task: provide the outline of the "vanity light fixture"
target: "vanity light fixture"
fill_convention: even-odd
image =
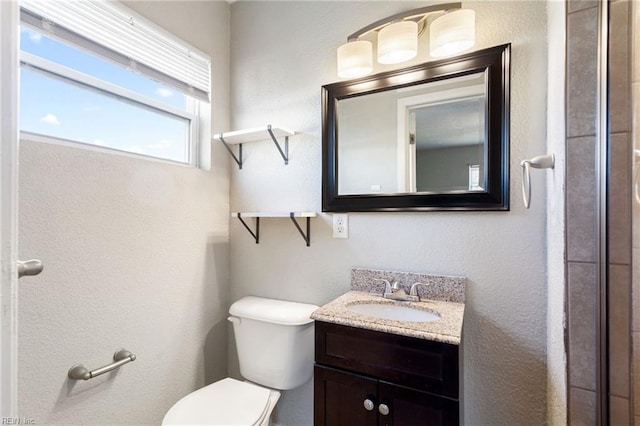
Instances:
[[[412,59],[418,54],[418,37],[427,25],[426,19],[429,14],[441,12],[446,12],[429,24],[430,52],[431,57],[441,57],[454,55],[470,48],[475,44],[475,11],[468,9],[462,9],[461,3],[448,3],[419,8],[404,12],[382,19],[371,24],[350,35],[347,42],[339,47],[337,52],[338,76],[342,78],[357,78],[371,73],[373,69],[373,42],[360,38],[374,31],[378,31],[377,40],[377,58],[379,63],[386,64],[396,64]]]
[[[373,47],[371,42],[366,40],[355,40],[342,45],[338,49],[338,75],[343,78],[355,78],[369,74],[373,69],[373,64],[372,57]]]
[[[384,64],[394,64],[403,62],[412,59],[417,55],[418,37],[418,23],[410,20],[406,21],[402,20],[390,24],[382,28],[378,34],[378,62]]]
[[[451,11],[439,17],[430,24],[430,55],[434,57],[441,57],[450,56],[468,49],[472,47],[475,43],[475,12],[470,9],[458,9],[460,10]]]

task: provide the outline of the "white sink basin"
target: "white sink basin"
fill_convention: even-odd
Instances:
[[[356,313],[377,318],[401,321],[418,322],[428,322],[440,320],[441,318],[439,314],[413,308],[408,306],[374,303],[365,303],[363,304],[352,304],[347,306],[347,310]]]

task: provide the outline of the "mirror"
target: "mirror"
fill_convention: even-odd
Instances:
[[[323,211],[466,210],[508,210],[509,70],[509,44],[456,57],[358,79],[323,86]]]

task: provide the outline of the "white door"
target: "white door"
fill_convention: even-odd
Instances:
[[[18,7],[15,0],[0,2],[0,264],[0,416],[4,419],[15,417],[17,413],[17,295],[17,205],[18,149],[18,51],[19,47],[18,16]]]

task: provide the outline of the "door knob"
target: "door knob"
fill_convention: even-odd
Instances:
[[[365,409],[368,411],[372,411],[373,410],[375,406],[373,402],[369,399],[365,399],[363,404]]]
[[[36,259],[24,261],[17,261],[18,278],[25,276],[33,276],[37,275],[41,273],[43,269],[43,265],[41,261]]]
[[[388,415],[390,411],[388,406],[385,404],[380,404],[378,408],[380,414],[384,415],[384,416]]]

